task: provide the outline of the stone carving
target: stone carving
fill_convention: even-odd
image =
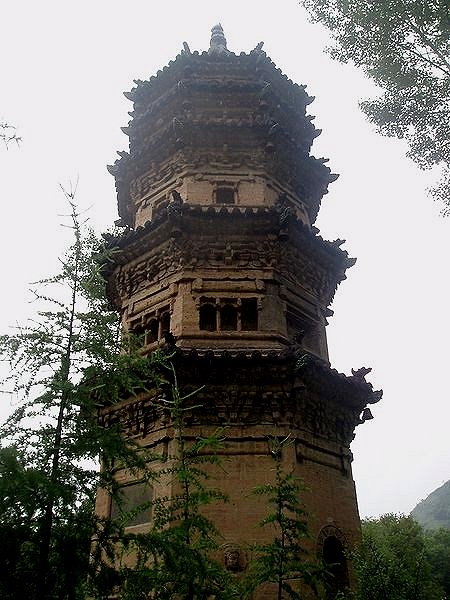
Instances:
[[[116,288],[122,301],[126,301],[135,293],[155,283],[159,282],[167,275],[184,269],[197,270],[212,268],[228,268],[232,266],[238,269],[276,269],[286,279],[296,286],[300,285],[315,296],[325,306],[329,304],[337,287],[336,277],[328,272],[326,268],[316,264],[292,245],[281,247],[277,241],[269,239],[257,240],[252,239],[227,241],[220,239],[188,239],[183,240],[169,239],[161,245],[154,247],[145,259],[120,268],[115,275]],[[177,218],[181,213],[181,204],[177,200],[170,203],[167,210]]]
[[[291,383],[280,373],[279,366],[258,363],[254,363],[239,371],[239,379],[234,385],[226,384],[217,385],[215,372],[210,369],[212,380],[208,382],[206,369],[199,366],[206,387],[195,395],[195,402],[202,406],[202,410],[192,412],[189,416],[190,425],[217,425],[234,424],[248,426],[264,423],[285,426],[292,430],[307,431],[317,437],[333,441],[347,448],[352,439],[355,427],[359,422],[360,408],[352,408],[336,403],[324,392],[322,397],[308,391],[308,385],[297,385],[293,379]],[[168,418],[148,395],[109,410],[105,417],[108,421],[104,425],[113,424],[119,420],[131,435],[147,435],[161,418]],[[222,377],[227,381],[236,380],[237,373],[231,363],[221,359],[215,368],[219,368]],[[266,387],[263,382],[268,377],[274,383],[280,377],[284,383]],[[195,384],[191,389],[186,385],[185,393],[196,390]],[[190,372],[190,377],[195,378],[195,373]],[[249,381],[257,382],[253,385],[248,385]]]
[[[287,225],[290,218],[294,215],[294,211],[291,204],[288,202],[287,195],[284,193],[279,196],[276,204],[276,208],[279,215],[279,222],[280,228],[284,229]]]
[[[168,414],[164,413],[160,406],[147,397],[138,399],[101,412],[99,418],[102,425],[108,428],[120,423],[125,434],[130,437],[144,437],[163,423],[167,422],[168,418]]]
[[[229,543],[222,546],[223,550],[223,559],[225,567],[227,570],[233,573],[236,573],[244,570],[247,561],[244,553],[241,548],[237,544],[233,544]]]
[[[185,124],[177,118],[175,116],[172,120],[172,126],[176,137],[176,141],[178,142],[182,142],[184,141],[185,131]]]

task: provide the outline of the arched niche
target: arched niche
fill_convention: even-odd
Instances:
[[[326,600],[334,600],[339,593],[348,589],[350,583],[347,557],[346,542],[345,537],[338,527],[332,525],[326,525],[319,533],[317,545],[318,554],[326,566],[328,574],[326,581]]]

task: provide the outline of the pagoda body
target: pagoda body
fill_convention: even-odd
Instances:
[[[192,54],[187,46],[175,60],[148,81],[138,81],[127,97],[135,103],[126,132],[131,146],[109,170],[115,176],[121,225],[127,233],[113,243],[121,249],[109,274],[109,298],[122,315],[124,328],[142,336],[144,353],[164,344],[171,346],[180,385],[187,390],[202,387],[194,402],[203,407],[190,415],[187,422],[189,435],[207,434],[218,426],[227,426],[224,455],[227,473],[220,485],[231,501],[213,508],[211,514],[224,537],[223,561],[231,548],[242,571],[246,568],[249,544],[262,541],[267,533],[257,525],[268,510],[260,500],[249,495],[252,489],[271,480],[274,470],[267,436],[289,436],[293,441],[284,452],[283,463],[305,481],[304,503],[310,515],[311,550],[341,564],[336,576],[340,586],[352,579],[342,553],[359,538],[360,525],[351,466],[350,444],[356,427],[370,412],[366,407],[381,397],[366,380],[364,368],[347,377],[330,368],[325,329],[333,296],[348,267],[355,263],[341,247],[342,241],[323,241],[313,225],[328,184],[336,179],[323,160],[309,155],[313,140],[319,133],[305,109],[314,99],[280,72],[260,47],[240,56],[228,51],[221,27],[214,27],[210,51]],[[150,394],[127,400],[102,412],[106,423],[120,421],[128,434],[144,446],[170,448],[174,436],[169,424],[159,418]],[[111,502],[105,493],[99,493],[98,512],[108,515]],[[122,483],[133,483],[123,474]]]

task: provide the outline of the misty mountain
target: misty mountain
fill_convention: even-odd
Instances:
[[[430,494],[423,500],[417,504],[415,508],[411,511],[411,515],[425,528],[432,529],[445,528],[450,529],[450,480],[449,480]]]

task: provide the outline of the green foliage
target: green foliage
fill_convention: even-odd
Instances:
[[[273,510],[261,521],[260,525],[273,531],[274,535],[272,542],[254,546],[255,558],[250,565],[247,580],[248,593],[252,593],[256,588],[265,583],[277,584],[277,599],[290,598],[298,600],[305,597],[301,591],[300,585],[316,592],[317,585],[323,577],[323,570],[308,557],[308,553],[304,546],[305,539],[309,537],[307,514],[300,501],[300,496],[304,488],[302,481],[292,473],[283,471],[282,459],[283,451],[289,444],[288,438],[282,441],[275,437],[270,439],[272,456],[275,462],[275,480],[273,484],[267,484],[256,488],[253,493],[264,498]]]
[[[450,529],[450,480],[449,480],[430,494],[425,500],[423,500],[412,510],[411,515],[425,528],[430,529],[445,528]]]
[[[101,454],[106,467],[119,459],[131,469],[139,469],[146,461],[121,435],[119,428],[106,429],[100,426],[97,416],[97,401],[107,396],[108,378],[115,379],[108,402],[115,402],[151,384],[157,385],[156,363],[164,360],[160,354],[143,364],[144,359],[138,356],[135,367],[126,372],[132,358],[122,359],[119,318],[108,307],[104,291],[106,285],[101,273],[102,265],[111,259],[111,251],[105,251],[92,233],[83,226],[73,201],[73,194],[67,194],[71,209],[71,228],[75,241],[62,259],[60,273],[37,283],[34,293],[37,310],[34,318],[25,325],[16,327],[13,334],[0,336],[0,358],[9,363],[10,373],[3,382],[17,399],[17,408],[2,427],[0,440],[3,446],[0,452],[0,527],[4,539],[10,540],[11,554],[6,547],[1,559],[0,569],[8,574],[1,578],[1,597],[54,598],[81,598],[87,572],[95,566],[88,561],[92,535],[107,543],[111,527],[93,515],[93,503],[97,487],[103,482],[113,490],[111,470],[106,468],[100,473],[95,464]],[[25,589],[22,596],[14,590]]]
[[[423,531],[418,523],[411,517],[388,514],[377,520],[367,520],[362,523],[362,542],[353,559],[357,580],[357,587],[351,598],[355,600],[441,600],[446,597],[429,559],[430,554]]]
[[[450,138],[449,83],[450,79],[449,46],[449,14],[447,0],[337,0],[301,0],[314,21],[321,23],[330,29],[334,44],[329,50],[333,57],[344,62],[352,62],[363,70],[380,87],[381,95],[375,99],[362,102],[361,108],[382,134],[406,139],[410,147],[408,154],[422,169],[438,165],[442,166],[442,180],[431,193],[445,203],[444,213],[449,214]]]
[[[117,549],[122,551],[124,561],[118,571],[122,598],[128,600],[150,598],[157,600],[168,600],[182,598],[188,600],[225,599],[238,598],[236,585],[231,576],[220,563],[212,558],[212,553],[217,550],[219,533],[213,523],[204,513],[203,509],[212,502],[228,500],[223,493],[209,485],[208,465],[221,466],[217,453],[223,445],[223,431],[219,429],[207,437],[201,437],[189,442],[185,434],[185,413],[197,408],[187,401],[193,394],[181,396],[175,372],[172,366],[169,398],[161,399],[162,407],[170,412],[175,434],[175,448],[173,453],[166,457],[154,455],[150,465],[164,465],[157,471],[156,478],[170,481],[175,493],[152,500],[152,520],[149,531],[145,533],[124,536]],[[130,554],[133,558],[130,566],[125,565]]]
[[[0,449],[0,532],[9,545],[0,551],[0,594],[2,598],[56,599],[106,598],[117,591],[124,599],[153,598],[225,599],[237,597],[232,577],[211,555],[217,548],[218,531],[201,509],[212,502],[226,499],[221,492],[208,485],[208,465],[219,465],[217,451],[222,445],[221,431],[193,441],[185,438],[184,411],[195,409],[187,396],[180,395],[174,370],[170,368],[169,383],[166,376],[169,357],[159,350],[148,356],[141,356],[136,340],[130,335],[122,339],[117,315],[110,310],[106,299],[101,267],[113,257],[84,226],[69,194],[74,243],[61,261],[60,274],[38,282],[34,295],[38,309],[33,320],[0,339],[1,358],[9,362],[10,372],[4,383],[19,400],[19,404],[2,429],[1,439],[5,447]],[[175,435],[175,446],[172,455],[164,458],[136,445],[121,434],[120,425],[104,428],[98,420],[98,410],[137,395],[151,393],[162,387],[171,390],[165,400],[161,395],[157,409],[172,418]],[[102,485],[121,506],[120,488],[113,474],[119,465],[143,481],[170,480],[177,493],[155,498],[152,504],[153,517],[150,532],[140,535],[126,533],[128,515],[124,514],[116,521],[98,518],[93,510],[96,489]],[[103,462],[101,472],[93,464],[100,456]]]
[[[446,600],[450,599],[450,529],[437,529],[439,530],[425,532],[425,542],[426,554],[434,580],[441,586],[444,591]]]

